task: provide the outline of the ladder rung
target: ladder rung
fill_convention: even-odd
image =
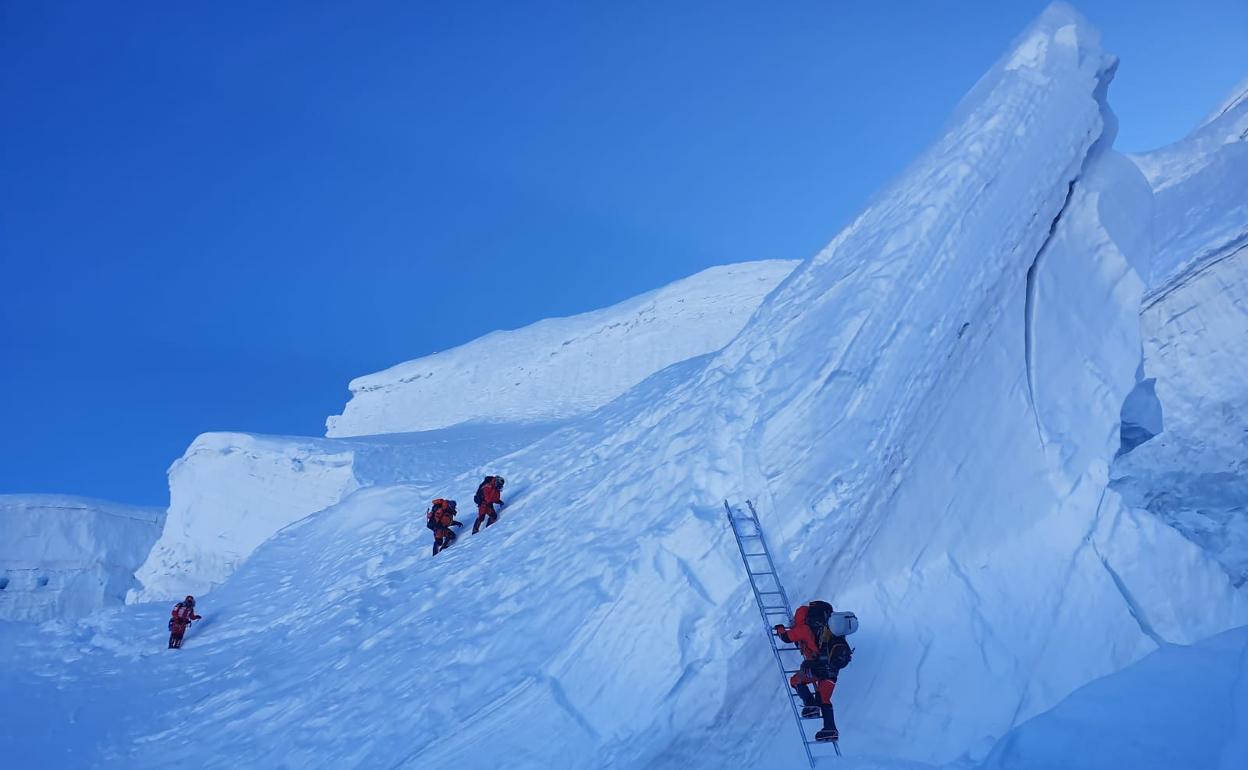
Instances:
[[[759,591],[758,594],[760,596],[766,596],[770,595],[777,596],[785,592],[781,591]]]
[[[775,576],[776,572],[767,571],[765,572],[748,572],[747,574],[752,577],[763,576]]]
[[[773,614],[777,612],[787,613],[788,611],[786,607],[780,606],[776,606],[772,607],[763,607],[764,612],[769,614]]]

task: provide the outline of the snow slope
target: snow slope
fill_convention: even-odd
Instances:
[[[1157,269],[1142,312],[1145,388],[1139,404],[1155,416],[1141,437],[1156,436],[1119,459],[1114,468],[1115,488],[1133,506],[1157,515],[1217,557],[1237,586],[1248,582],[1248,349],[1248,142],[1248,102],[1241,93],[1183,142],[1133,159],[1148,173],[1156,194]]]
[[[450,449],[428,478],[363,488],[275,533],[208,599],[183,651],[163,652],[165,606],[139,604],[41,631],[0,628],[0,750],[21,760],[134,768],[159,767],[192,748],[200,766],[570,768],[801,767],[805,762],[720,501],[755,498],[791,596],[828,599],[862,618],[854,661],[838,683],[837,706],[849,767],[980,761],[1007,735],[1080,689],[1176,642],[1187,644],[1248,622],[1248,603],[1212,553],[1108,486],[1122,434],[1120,416],[1141,372],[1140,306],[1152,251],[1153,189],[1136,165],[1112,151],[1113,119],[1105,100],[1114,65],[1085,21],[1066,5],[1048,9],[966,97],[941,138],[824,250],[784,278],[725,348],[666,367],[596,411],[487,463],[510,480],[501,523],[431,559],[420,512],[434,494],[470,495],[480,470]],[[49,717],[74,712],[72,727]]]
[[[1155,193],[1154,222],[1156,250],[1150,283],[1152,299],[1176,287],[1185,277],[1234,252],[1248,241],[1248,138],[1248,90],[1247,86],[1244,91],[1228,98],[1224,107],[1182,141],[1152,152],[1130,156],[1150,181]]]
[[[1248,641],[1248,628],[1240,627],[1188,647],[1167,646],[1119,672],[1085,686],[1050,711],[1007,735],[983,765],[985,769],[1012,770],[1062,768],[1069,770],[1103,770],[1107,768],[1131,768],[1135,770],[1173,770],[1177,768],[1203,768],[1209,770],[1239,770],[1248,753]]]
[[[133,581],[133,574],[160,533],[165,511],[77,497],[49,495],[0,495],[0,619],[38,622],[59,617],[78,618],[103,607],[120,604]]]
[[[544,320],[518,330],[492,333],[465,345],[408,362],[351,381],[352,398],[341,415],[327,418],[328,436],[343,436],[429,430],[471,421],[513,422],[561,419],[584,414],[605,404],[663,367],[720,348],[738,332],[766,294],[795,267],[794,261],[772,260],[715,267],[604,309],[570,317]]]
[[[359,488],[381,484],[418,483],[473,469],[491,458],[529,443],[553,429],[552,424],[532,424],[507,430],[484,426],[468,426],[440,431],[348,440],[283,437],[233,433],[210,433],[199,436],[169,471],[171,503],[167,522],[157,542],[135,575],[142,587],[129,592],[128,602],[175,599],[188,593],[205,594],[225,580],[261,544],[280,529],[316,511],[329,507]]]
[[[739,395],[723,424],[753,426],[740,442],[743,494],[759,490],[793,586],[810,586],[865,618],[860,643],[867,651],[843,687],[848,726],[869,746],[889,746],[900,757],[928,762],[980,755],[1011,727],[1051,706],[1081,684],[1119,669],[1166,641],[1190,641],[1243,622],[1245,603],[1205,553],[1152,517],[1133,517],[1107,489],[1109,464],[1119,444],[1119,415],[1139,364],[1138,310],[1148,258],[1150,189],[1133,165],[1112,151],[1113,119],[1103,101],[1115,62],[1099,50],[1095,34],[1069,10],[1056,5],[976,87],[937,144],[823,253],[799,267],[719,359]]]
[[[447,442],[471,444],[478,448],[462,471],[547,433],[554,423],[599,406],[658,369],[718,346],[736,332],[764,295],[793,268],[794,262],[768,261],[714,268],[603,310],[564,319],[551,319],[514,332],[498,332],[457,349],[401,365],[351,383],[357,394],[342,417],[330,418],[331,436],[423,431],[389,440],[372,436],[349,441],[233,434],[201,435],[170,469],[171,506],[168,526],[137,574],[143,588],[131,591],[129,602],[176,598],[188,592],[203,594],[222,582],[259,544],[286,525],[341,500],[348,493],[363,486],[423,480],[450,471],[439,457],[463,455],[447,451]],[[529,427],[514,431],[466,426],[449,433],[425,430],[476,419],[492,422],[524,421]],[[507,380],[513,373],[525,379],[501,390],[489,383]]]
[[[346,494],[365,486],[426,481],[464,471],[535,440],[559,424],[604,404],[663,367],[721,346],[737,331],[769,290],[794,268],[794,262],[777,260],[716,267],[606,309],[567,318],[543,321],[516,331],[494,333],[472,343],[352,381],[354,396],[343,416],[329,418],[330,435],[353,439],[312,439],[214,432],[198,437],[170,470],[170,522],[137,575],[143,587],[130,593],[129,601],[137,602],[206,593],[229,576],[259,544],[288,524],[340,501]],[[491,426],[510,422],[525,423],[515,430]],[[472,420],[477,424],[445,428]]]

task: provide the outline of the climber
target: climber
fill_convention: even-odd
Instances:
[[[456,510],[456,501],[439,498],[434,500],[431,507],[427,513],[427,528],[434,533],[433,556],[453,544],[457,536],[452,530],[453,527],[462,527],[462,523],[455,520]]]
[[[790,683],[803,703],[802,718],[823,717],[823,728],[816,733],[815,741],[837,741],[839,736],[835,723],[831,698],[836,685],[839,671],[851,662],[852,652],[844,637],[857,629],[857,620],[853,613],[835,613],[831,605],[823,601],[813,601],[798,608],[791,628],[778,624],[773,628],[782,641],[796,645],[804,659],[799,669],[790,677]],[[809,687],[814,684],[814,693]]]
[[[195,598],[189,594],[183,601],[177,603],[171,613],[171,617],[168,624],[170,635],[168,649],[180,649],[186,629],[194,620],[200,620],[202,616],[195,613]]]
[[[501,490],[504,485],[504,478],[500,476],[486,476],[474,496],[474,501],[478,506],[478,515],[472,530],[472,534],[477,534],[484,520],[487,528],[499,519],[494,505],[501,507],[506,505],[501,499]]]

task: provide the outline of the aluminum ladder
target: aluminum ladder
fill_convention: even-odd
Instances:
[[[789,704],[802,741],[805,753],[811,768],[815,767],[815,758],[811,746],[818,745],[808,734],[799,709],[800,697],[789,683],[789,676],[796,672],[802,660],[800,650],[795,646],[781,646],[773,627],[777,624],[789,625],[793,617],[792,606],[778,576],[753,504],[750,500],[745,501],[748,510],[732,506],[725,499],[724,507],[745,567],[763,623],[763,627],[783,679],[783,685],[789,696]],[[842,754],[836,741],[831,744],[838,755]]]

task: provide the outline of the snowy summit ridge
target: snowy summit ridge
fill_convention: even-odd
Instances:
[[[494,332],[462,346],[391,367],[384,371],[355,379],[349,384],[353,395],[342,415],[327,418],[328,437],[432,430],[470,421],[501,422],[546,421],[581,416],[603,405],[664,367],[720,348],[738,332],[761,301],[796,265],[794,261],[772,260],[715,267],[604,309],[570,317],[544,320],[518,330]]]

